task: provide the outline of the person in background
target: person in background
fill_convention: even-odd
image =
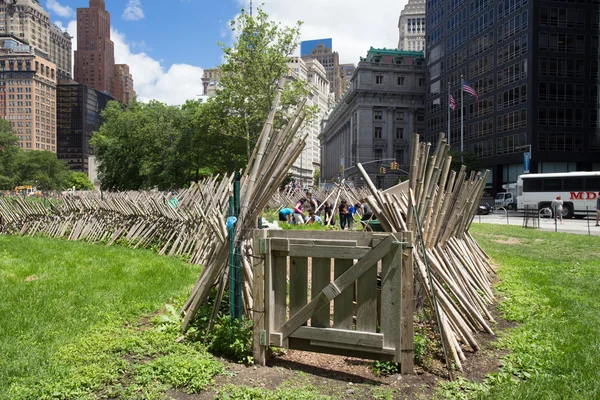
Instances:
[[[303,207],[306,201],[306,198],[301,198],[296,204],[293,210],[293,214],[295,221],[296,224],[304,224],[304,220]]]
[[[311,209],[309,212],[309,217],[307,221],[307,225],[309,223],[319,223],[317,224],[323,225],[323,221],[319,215],[315,214],[314,210]]]
[[[347,201],[343,200],[338,208],[339,212],[340,224],[341,229],[344,230],[346,226],[347,222],[348,214],[348,208]]]
[[[362,209],[363,213],[361,220],[362,221],[367,221],[371,219],[373,215],[372,212],[372,211],[367,203],[362,203],[362,205],[360,205]]]
[[[560,220],[560,224],[563,224],[563,217],[562,213],[563,209],[563,203],[562,199],[560,195],[559,195],[552,201],[551,206],[554,213],[555,219],[559,219]]]
[[[330,202],[328,200],[324,205],[323,210],[324,208],[324,214],[325,224],[328,225],[333,225],[335,224],[333,212],[333,208]]]
[[[311,192],[306,192],[306,197],[307,201],[309,204],[309,209],[313,210],[316,214],[317,213],[318,205],[318,200],[313,197]]]
[[[596,226],[600,226],[600,192],[598,192],[598,196],[596,200]]]
[[[293,212],[294,214],[294,210],[290,208],[284,208],[279,211],[279,221],[290,223],[291,223]]]
[[[348,207],[347,221],[348,229],[351,230],[353,229],[354,217],[355,212],[356,214],[356,209],[354,205],[350,204]]]

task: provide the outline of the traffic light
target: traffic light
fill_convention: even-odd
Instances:
[[[391,162],[391,164],[390,169],[393,170],[397,170],[398,168],[398,163],[394,161],[395,162]]]
[[[380,172],[381,174],[385,174],[386,172],[386,168],[384,167],[380,167]]]

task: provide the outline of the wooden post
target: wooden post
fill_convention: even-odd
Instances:
[[[406,232],[404,235],[405,241],[403,255],[401,277],[401,289],[402,287],[401,301],[401,374],[410,374],[414,373],[414,325],[413,321],[414,309],[414,295],[413,236],[413,232]]]
[[[266,362],[267,339],[265,331],[265,301],[264,297],[265,289],[265,268],[264,259],[254,258],[254,272],[253,295],[254,300],[253,321],[253,355],[255,363],[260,366],[264,366]],[[267,256],[260,251],[260,247],[261,241],[265,241],[267,237],[267,230],[255,230],[253,235],[254,239],[254,254],[265,257]]]

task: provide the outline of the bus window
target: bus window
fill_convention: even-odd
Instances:
[[[556,192],[561,191],[562,187],[561,189],[562,179],[560,178],[544,178],[542,186],[542,190],[546,192]]]
[[[585,189],[583,190],[590,192],[600,192],[600,177],[587,177],[586,180],[585,185]]]
[[[563,191],[582,191],[584,186],[584,179],[581,177],[566,177],[568,178],[563,178]]]
[[[542,191],[542,179],[535,179],[531,178],[529,179],[523,179],[523,192],[538,192]]]

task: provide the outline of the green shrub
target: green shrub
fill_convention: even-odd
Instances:
[[[209,335],[208,347],[210,351],[217,355],[224,357],[239,363],[248,364],[253,364],[253,357],[251,356],[253,335],[252,326],[252,321],[244,319],[240,320],[232,320],[230,316],[226,315],[220,315]]]

